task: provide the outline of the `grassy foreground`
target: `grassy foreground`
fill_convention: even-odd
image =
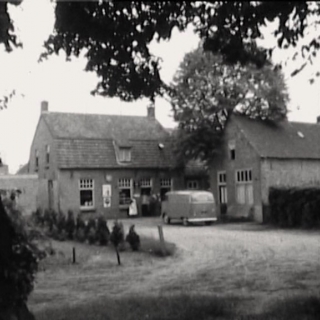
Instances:
[[[248,311],[240,314],[237,310],[242,303],[240,299],[232,297],[228,298],[223,298],[203,296],[197,296],[179,295],[181,296],[157,297],[137,297],[116,299],[114,298],[108,298],[96,300],[83,305],[66,306],[60,309],[48,309],[35,314],[37,320],[86,320],[90,319],[99,320],[138,320],[142,319],[155,320],[174,320],[178,319],[189,320],[234,319],[267,320],[314,320],[319,319],[320,309],[320,299],[316,297],[298,297],[276,303],[265,314],[251,314],[249,309]]]

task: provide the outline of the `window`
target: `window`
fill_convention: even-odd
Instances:
[[[132,196],[132,179],[127,178],[123,178],[118,180],[119,196],[119,205],[126,205],[130,204]]]
[[[35,169],[38,170],[39,166],[39,154],[38,150],[35,150]]]
[[[204,194],[200,193],[198,194],[192,195],[191,200],[194,203],[213,202],[214,202],[214,199],[212,194],[202,193]]]
[[[92,179],[80,179],[79,183],[80,195],[80,208],[83,209],[89,209],[94,207],[94,180]]]
[[[46,145],[46,164],[49,165],[50,161],[50,145]]]
[[[129,148],[120,148],[119,151],[119,161],[122,162],[130,162],[131,160],[131,149]]]
[[[164,199],[165,194],[169,191],[171,191],[172,184],[172,180],[170,179],[160,179],[160,195],[162,202]]]
[[[226,204],[228,200],[227,193],[227,187],[226,182],[227,176],[226,178],[226,173],[225,171],[222,171],[218,172],[218,182],[219,200],[220,204]]]
[[[195,190],[199,189],[199,184],[197,180],[188,180],[187,183],[187,189],[191,190]]]
[[[252,174],[252,170],[250,169],[244,169],[242,170],[237,170],[236,173],[236,198],[238,203],[241,204],[253,204],[253,191]]]
[[[230,156],[231,160],[235,160],[235,149],[230,149]]]
[[[160,187],[163,188],[169,188],[167,187],[171,188],[171,179],[160,179]]]
[[[151,179],[141,179],[140,182],[140,187],[143,188],[151,188],[152,186],[152,184]]]
[[[226,172],[224,171],[220,171],[222,172],[218,172],[218,180],[219,184],[226,184]]]
[[[236,146],[235,140],[231,140],[228,142],[228,146],[230,154],[230,158],[231,160],[235,160],[235,144]]]

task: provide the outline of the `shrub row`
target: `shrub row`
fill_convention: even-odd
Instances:
[[[300,227],[311,228],[320,226],[320,188],[315,187],[301,188],[280,188],[272,187],[269,191],[269,215],[270,213],[269,219],[270,223],[283,227],[290,227],[288,228]]]
[[[101,215],[96,219],[92,217],[86,220],[82,219],[80,215],[75,218],[73,213],[70,209],[67,214],[67,216],[61,212],[57,213],[52,210],[45,210],[43,214],[40,208],[37,211],[33,213],[32,218],[35,224],[47,229],[47,235],[52,238],[59,241],[70,240],[75,240],[81,242],[87,242],[90,244],[108,245],[109,241],[120,248],[124,246],[124,241],[126,240],[134,251],[138,250],[140,245],[140,239],[133,226],[132,225],[125,240],[123,226],[121,222],[115,222],[111,233],[108,226],[107,220]]]

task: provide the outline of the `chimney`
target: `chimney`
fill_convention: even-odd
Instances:
[[[147,108],[147,117],[153,119],[155,119],[155,108],[154,104],[150,104]]]
[[[41,104],[41,113],[46,112],[48,112],[48,101],[42,101]]]
[[[317,119],[317,124],[320,124],[320,116],[318,116]]]

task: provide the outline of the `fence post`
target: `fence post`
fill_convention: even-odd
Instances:
[[[161,249],[163,255],[167,254],[166,253],[165,241],[164,240],[163,229],[161,225],[158,225],[159,236]]]
[[[73,250],[73,264],[77,263],[76,262],[76,250],[74,246],[72,252]]]

